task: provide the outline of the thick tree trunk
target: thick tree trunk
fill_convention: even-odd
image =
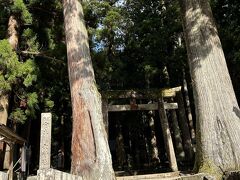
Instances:
[[[219,174],[223,171],[240,169],[240,145],[239,141],[240,137],[240,112],[234,92],[225,59],[224,55],[215,24],[214,24],[210,5],[208,0],[180,0],[183,18],[184,29],[192,80],[193,80],[193,86],[197,120],[197,155],[195,166],[197,170],[208,172],[214,174]]]
[[[85,179],[93,180],[98,179],[115,179],[112,167],[111,156],[110,151],[108,146],[107,135],[104,127],[103,120],[101,98],[96,86],[94,74],[90,54],[87,31],[84,22],[84,18],[82,6],[78,0],[63,0],[64,12],[64,18],[66,39],[68,60],[69,77],[73,112],[73,121],[72,144],[72,157],[71,172],[74,174],[81,175]]]

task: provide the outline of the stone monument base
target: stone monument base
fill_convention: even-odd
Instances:
[[[49,168],[51,169],[42,170],[38,170],[36,180],[83,180],[82,177],[74,175],[68,173],[53,169]]]
[[[8,180],[8,178],[7,173],[3,172],[0,171],[0,180]]]

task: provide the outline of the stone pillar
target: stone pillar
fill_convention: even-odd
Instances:
[[[3,172],[0,171],[0,180],[8,180],[8,176],[7,173]]]
[[[42,113],[41,116],[41,127],[40,144],[40,151],[39,168],[40,170],[47,169],[51,168],[50,167],[51,151],[51,136],[52,118],[52,114],[50,113]]]

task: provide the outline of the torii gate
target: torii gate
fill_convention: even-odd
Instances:
[[[139,111],[148,110],[158,110],[163,134],[164,140],[165,145],[170,167],[173,171],[178,171],[178,168],[175,154],[172,139],[166,112],[167,109],[178,109],[178,103],[174,102],[168,103],[164,102],[164,98],[172,98],[176,96],[176,93],[181,91],[181,87],[177,87],[173,88],[165,89],[143,90],[124,90],[106,91],[102,92],[102,101],[103,117],[107,134],[108,134],[108,112],[134,111],[141,110]],[[120,105],[112,105],[108,103],[108,99],[130,99],[130,104]],[[144,104],[136,104],[136,99],[147,99],[156,100],[156,103]]]

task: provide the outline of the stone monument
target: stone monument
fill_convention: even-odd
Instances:
[[[51,166],[51,136],[52,118],[52,114],[50,113],[42,113],[41,116],[41,129],[40,146],[40,153],[39,166],[39,170],[49,169]]]

